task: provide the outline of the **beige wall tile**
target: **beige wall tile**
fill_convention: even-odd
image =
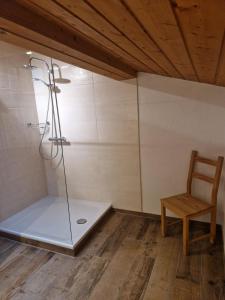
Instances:
[[[104,202],[108,202],[106,201],[108,200],[103,198],[101,190],[100,191],[99,186],[95,187],[92,187],[88,185],[88,183],[81,185],[75,184],[75,185],[71,182],[69,177],[68,187],[69,197],[70,195],[69,200],[72,201],[76,199],[80,200],[97,201]]]
[[[26,125],[27,122],[37,122],[37,116],[34,93],[32,85],[32,80],[30,71],[24,69],[23,66],[28,60],[25,50],[0,41],[0,128],[0,187],[1,191],[0,196],[0,220],[4,219],[13,214],[19,211],[36,201],[45,196],[47,191],[43,161],[41,159],[38,153],[38,144],[40,140],[40,133],[36,130],[29,130]]]
[[[114,103],[118,104],[125,100],[132,99],[136,99],[133,97],[136,97],[137,93],[136,81],[133,79],[124,81],[109,80],[94,83],[94,94],[96,103],[106,103],[110,104]]]
[[[100,184],[100,177],[99,152],[98,148],[94,146],[73,145],[69,147],[64,147],[65,161],[66,170],[67,184],[75,186],[85,185],[91,187],[98,187]]]
[[[111,104],[107,103],[97,103],[96,106],[96,110],[97,120],[102,121],[137,121],[137,104],[135,100],[134,102],[132,98],[128,100],[124,100],[126,101],[121,100],[120,103],[114,103],[112,102]]]
[[[126,210],[141,211],[141,203],[140,192],[127,191],[121,190],[117,190],[109,189],[108,187],[104,188],[104,186],[101,192],[103,201],[107,201],[112,203],[115,208],[125,209]]]
[[[112,144],[110,143],[123,144],[137,144],[138,142],[138,125],[137,121],[98,121],[99,141],[103,143],[107,143]]]
[[[131,148],[130,146],[110,146],[97,144],[86,146],[81,145],[77,146],[73,146],[65,149],[65,160],[67,180],[68,190],[70,198],[76,198],[89,200],[110,201],[115,207],[135,210],[136,207],[140,211],[140,176],[139,171],[138,148],[137,146]]]

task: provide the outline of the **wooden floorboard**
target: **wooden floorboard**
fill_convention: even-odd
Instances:
[[[55,299],[64,300],[83,300],[87,299],[96,300],[104,299],[111,300],[117,299],[172,300],[176,299],[187,300],[191,299],[212,300],[225,298],[224,277],[223,249],[221,232],[218,232],[216,244],[212,245],[207,241],[199,241],[191,246],[191,255],[185,258],[182,253],[182,232],[180,224],[170,227],[168,237],[162,238],[160,234],[160,222],[149,218],[116,212],[112,212],[90,237],[86,244],[75,257],[68,256],[51,252],[6,239],[0,237],[0,299],[28,300]],[[190,227],[193,236],[203,233],[208,229],[201,224],[195,224]]]

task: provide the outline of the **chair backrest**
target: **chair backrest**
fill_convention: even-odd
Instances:
[[[187,184],[187,192],[190,196],[191,194],[191,190],[193,177],[198,179],[209,183],[212,184],[211,202],[212,206],[217,204],[217,196],[220,180],[223,164],[224,157],[220,156],[216,159],[218,160],[214,160],[199,156],[197,151],[192,151],[189,170]],[[214,177],[211,177],[207,176],[195,171],[195,167],[197,162],[213,166],[215,167],[215,173]]]

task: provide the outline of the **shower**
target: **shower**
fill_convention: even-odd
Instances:
[[[63,158],[63,150],[62,145],[67,142],[65,137],[62,137],[60,120],[59,116],[59,112],[57,94],[61,92],[60,88],[55,84],[65,84],[70,83],[70,80],[62,77],[62,73],[60,68],[58,64],[51,62],[50,67],[46,60],[35,57],[30,57],[28,65],[23,66],[32,70],[38,69],[38,66],[34,66],[34,61],[44,63],[47,73],[48,82],[42,79],[37,77],[32,77],[33,81],[41,82],[48,90],[48,99],[46,103],[45,121],[42,123],[34,124],[30,123],[26,124],[30,127],[37,127],[40,129],[42,128],[40,144],[39,145],[39,152],[41,157],[45,160],[51,160],[58,159],[56,167],[59,166]],[[51,144],[50,149],[50,153],[46,154],[43,149],[44,140],[49,133],[48,140]],[[58,77],[55,77],[55,67],[58,72]]]
[[[33,54],[25,49],[23,55],[20,48],[13,49],[7,59],[8,66],[6,70],[11,74],[12,69],[18,71],[15,78],[19,80],[18,91],[12,95],[16,98],[18,92],[19,102],[18,110],[10,112],[9,117],[4,115],[3,140],[7,142],[6,147],[9,151],[4,151],[3,160],[6,156],[8,161],[6,166],[10,165],[4,178],[4,184],[9,181],[5,187],[3,196],[11,211],[10,215],[6,209],[6,219],[0,221],[0,234],[8,234],[10,239],[24,240],[28,243],[66,254],[74,255],[81,243],[110,208],[111,204],[101,196],[100,202],[96,199],[87,199],[86,186],[80,183],[78,160],[83,161],[83,150],[86,145],[80,147],[80,142],[77,143],[77,131],[79,124],[74,124],[73,115],[78,113],[77,104],[83,105],[82,100],[73,96],[81,83],[83,89],[83,79],[76,78],[76,85],[73,86],[73,75],[79,68],[37,53]],[[17,139],[8,146],[7,132],[14,139],[14,129]],[[13,52],[16,56],[18,51],[20,66],[17,59],[10,61]],[[85,191],[83,196],[83,185]]]
[[[71,82],[70,80],[62,77],[62,73],[60,68],[58,64],[54,63],[52,64],[53,68],[54,71],[54,67],[56,67],[58,71],[59,77],[54,79],[56,83],[62,84],[66,84]]]

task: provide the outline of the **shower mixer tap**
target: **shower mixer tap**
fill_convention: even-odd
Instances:
[[[65,137],[61,137],[57,138],[58,137],[55,137],[47,139],[50,141],[57,142],[66,142],[67,141]]]
[[[44,59],[31,56],[28,64],[23,67],[33,70],[39,67],[32,64],[36,61],[44,64],[47,71],[47,81],[33,75],[36,75],[36,71],[35,73],[32,72],[32,77],[33,81],[38,81],[45,85],[48,89],[48,96],[46,104],[46,111],[45,116],[46,122],[41,124],[36,124],[28,123],[27,126],[33,128],[39,128],[44,132],[40,132],[41,136],[41,139],[39,143],[39,152],[41,157],[45,160],[53,160],[59,157],[59,161],[57,167],[63,162],[63,145],[70,145],[70,142],[67,141],[65,137],[62,137],[61,130],[61,125],[60,121],[58,103],[57,94],[61,92],[59,88],[55,83],[63,84],[70,83],[70,80],[62,77],[62,73],[59,64],[53,63],[51,58],[50,64]],[[43,143],[46,142],[47,134],[48,134],[48,141],[51,142],[51,147],[49,155],[43,149]],[[56,78],[54,72],[56,68],[58,72],[58,78]],[[50,117],[51,128],[47,121]]]
[[[67,141],[66,137],[62,137],[56,138],[58,137],[51,138],[51,136],[48,140],[51,142],[55,142],[54,143],[56,146],[57,144],[59,145],[63,144],[61,145],[70,145],[70,143],[71,142]]]

